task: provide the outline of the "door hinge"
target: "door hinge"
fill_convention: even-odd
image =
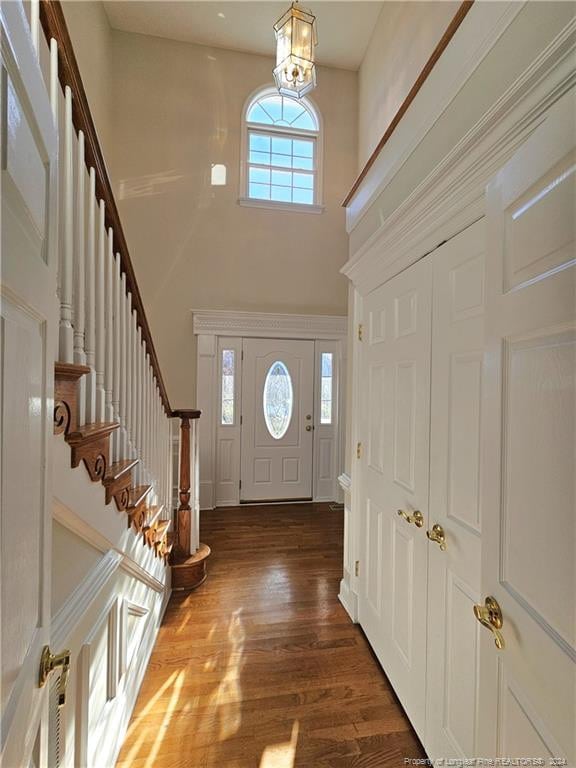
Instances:
[[[244,351],[242,348],[241,353],[241,359],[243,362],[244,358]]]
[[[357,443],[356,453],[357,459],[360,459],[362,455],[362,443],[360,442]]]
[[[359,560],[356,560],[355,563],[355,577],[358,577],[359,575],[359,568],[360,564]]]
[[[361,322],[358,326],[358,340],[361,341],[363,340],[363,325]]]
[[[240,425],[244,424],[243,423],[243,417],[244,416],[240,415]]]
[[[243,488],[242,487],[242,482],[243,481],[239,480],[239,489]]]

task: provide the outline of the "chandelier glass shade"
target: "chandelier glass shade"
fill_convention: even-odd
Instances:
[[[315,50],[317,39],[315,17],[310,11],[300,7],[295,1],[285,14],[278,20],[274,26],[277,44],[276,66],[274,70],[274,76],[277,87],[281,94],[299,98],[316,87]]]

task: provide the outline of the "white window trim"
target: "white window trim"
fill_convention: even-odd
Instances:
[[[243,106],[241,126],[240,178],[240,184],[238,204],[245,207],[261,208],[279,211],[321,214],[325,209],[323,202],[323,123],[322,116],[315,102],[308,95],[301,100],[307,103],[315,115],[318,125],[318,131],[295,130],[294,135],[315,138],[316,142],[316,168],[315,201],[313,205],[266,200],[260,200],[248,197],[248,180],[247,176],[248,158],[248,130],[252,129],[269,133],[287,134],[292,133],[288,127],[280,126],[268,126],[258,123],[247,123],[246,116],[249,109],[256,100],[278,94],[276,87],[261,87],[252,92]]]

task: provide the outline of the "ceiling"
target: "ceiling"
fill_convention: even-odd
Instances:
[[[273,56],[276,49],[272,25],[289,8],[289,2],[270,2],[266,0],[245,2],[241,0],[223,2],[188,0],[176,2],[171,0],[131,1],[105,0],[104,4],[111,26],[116,29],[216,47]],[[316,51],[316,59],[319,64],[354,70],[359,67],[383,4],[374,0],[318,0],[304,3],[316,15],[319,41]]]

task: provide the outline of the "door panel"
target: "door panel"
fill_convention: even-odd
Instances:
[[[254,501],[297,499],[310,499],[312,495],[312,456],[314,419],[313,408],[314,341],[270,339],[244,339],[243,344],[242,396],[241,477],[241,501]]]
[[[481,503],[480,493],[481,451],[482,368],[484,337],[485,257],[485,222],[481,220],[432,253],[434,290],[432,322],[431,447],[430,456],[430,502],[429,531],[435,523],[442,527],[446,540],[445,552],[434,541],[429,541],[428,582],[427,716],[426,747],[430,758],[468,758],[482,753],[477,744],[476,721],[477,715],[479,626],[469,619],[480,592]]]
[[[576,538],[574,468],[576,464],[575,397],[576,393],[575,252],[575,99],[571,93],[551,109],[547,118],[487,188],[488,233],[485,404],[482,425],[484,437],[482,595],[494,595],[502,609],[505,650],[497,651],[490,633],[481,628],[480,657],[483,671],[479,707],[481,733],[492,754],[565,759],[570,766],[576,764],[576,667],[575,620]]]
[[[361,624],[416,729],[422,737],[424,732],[426,639],[420,628],[426,614],[426,577],[427,543],[424,528],[418,528],[397,515],[398,508],[410,514],[419,509],[426,523],[428,516],[429,417],[430,381],[431,262],[425,259],[370,294],[364,301],[365,325],[370,331],[363,347],[364,395],[365,450],[362,462],[362,539],[365,548],[361,560],[359,611]]]
[[[2,216],[1,423],[2,488],[1,511],[1,609],[2,765],[46,765],[47,723],[47,689],[38,689],[38,673],[43,645],[49,643],[50,614],[51,488],[51,448],[53,417],[53,373],[58,315],[56,295],[56,135],[46,91],[31,42],[28,24],[21,3],[3,3],[0,13],[2,40],[1,100]]]

